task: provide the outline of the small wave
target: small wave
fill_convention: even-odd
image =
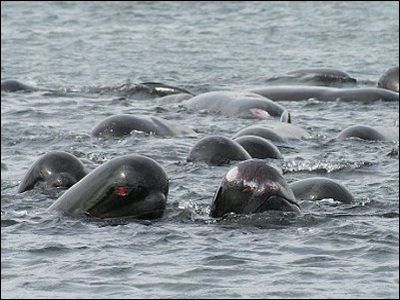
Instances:
[[[203,260],[207,266],[232,266],[246,264],[252,261],[251,259],[229,255],[214,255],[204,258]]]
[[[1,227],[8,227],[13,225],[18,224],[18,221],[14,220],[1,220]]]
[[[62,244],[49,244],[51,245],[46,245],[46,246],[34,249],[28,249],[28,252],[32,253],[43,254],[52,254],[63,253],[70,249],[64,245]]]
[[[361,161],[351,162],[347,161],[333,162],[311,161],[299,162],[291,161],[283,163],[283,174],[288,173],[309,172],[319,174],[323,174],[335,172],[345,170],[354,170],[366,167],[373,165],[373,163],[366,161]]]

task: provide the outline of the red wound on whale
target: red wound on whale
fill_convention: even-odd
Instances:
[[[125,186],[121,185],[117,187],[117,194],[123,196],[127,195],[126,194],[126,191]]]

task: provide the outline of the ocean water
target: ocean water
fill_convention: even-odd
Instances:
[[[1,79],[13,78],[32,85],[58,92],[1,93],[1,298],[343,298],[399,298],[399,169],[398,142],[350,140],[338,142],[335,138],[342,129],[355,124],[392,126],[398,124],[399,102],[377,102],[369,104],[337,101],[325,102],[317,99],[278,102],[291,111],[294,122],[308,131],[312,138],[281,150],[284,158],[270,161],[283,169],[285,179],[289,182],[316,176],[332,178],[342,183],[356,197],[351,204],[342,204],[327,199],[319,202],[299,201],[305,215],[296,217],[280,213],[271,213],[215,219],[209,217],[211,200],[223,175],[237,163],[217,167],[185,162],[189,151],[200,139],[215,133],[230,137],[239,130],[259,120],[186,110],[181,103],[122,96],[117,93],[93,93],[88,91],[105,87],[117,87],[122,84],[154,81],[184,88],[195,94],[216,90],[240,90],[264,86],[267,77],[300,68],[325,67],[343,70],[358,80],[356,87],[375,87],[382,72],[399,63],[399,1],[311,1],[307,2],[203,1],[77,2],[1,1]],[[46,210],[63,191],[37,189],[19,194],[17,188],[30,166],[42,155],[53,150],[62,150],[76,155],[89,171],[117,156],[134,153],[150,156],[162,165],[171,179],[166,211],[163,218],[153,221],[120,220],[106,221],[50,213]],[[189,136],[171,137],[137,134],[122,139],[104,140],[92,137],[91,131],[103,118],[121,113],[159,116],[192,127],[197,133]]]

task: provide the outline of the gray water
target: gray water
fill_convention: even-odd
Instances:
[[[277,213],[266,213],[250,216],[234,216],[220,220],[209,217],[210,203],[222,176],[236,163],[215,168],[199,163],[187,163],[186,158],[193,145],[202,138],[215,133],[231,137],[234,133],[257,120],[184,110],[179,103],[161,103],[156,100],[85,93],[90,87],[113,87],[129,82],[157,81],[187,89],[195,94],[220,89],[242,90],[252,86],[263,86],[265,78],[299,68],[328,67],[344,70],[358,80],[358,87],[374,87],[382,73],[399,62],[399,1],[325,2],[200,2],[19,2],[1,1],[1,78],[11,78],[60,93],[1,93],[1,298],[399,298],[399,169],[398,142],[350,140],[341,142],[333,139],[342,129],[355,124],[392,126],[398,122],[399,103],[377,102],[371,104],[320,101],[316,99],[279,103],[291,111],[295,122],[310,132],[313,138],[282,150],[283,159],[271,161],[282,168],[287,182],[317,176],[328,177],[339,181],[353,193],[355,200],[349,205],[326,200],[317,203],[300,201],[304,216],[295,217]],[[160,220],[139,222],[134,220],[101,221],[50,213],[46,210],[63,191],[46,191],[38,189],[18,194],[18,185],[31,165],[42,155],[52,150],[63,150],[78,156],[89,171],[114,157],[130,153],[146,154],[161,164],[171,178],[166,212]],[[161,137],[139,134],[126,138],[107,141],[91,137],[91,129],[106,117],[121,113],[155,115],[195,128],[196,135],[177,137]]]

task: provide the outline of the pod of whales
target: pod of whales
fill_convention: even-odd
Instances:
[[[212,91],[214,92],[209,92],[198,95],[186,101],[185,107],[192,110],[203,110],[211,112],[219,113],[226,116],[242,116],[247,117],[251,116],[261,118],[276,117],[280,117],[285,109],[281,105],[254,93],[246,92],[220,91]]]
[[[328,178],[318,177],[303,179],[290,184],[289,185],[293,192],[297,200],[312,200],[331,199],[345,203],[349,203],[353,201],[354,197],[344,186],[337,182],[333,180]]]
[[[73,215],[85,214],[97,218],[108,218],[131,217],[139,219],[153,219],[160,218],[163,214],[166,206],[167,196],[169,188],[169,180],[167,175],[163,168],[153,159],[140,155],[126,155],[112,159],[98,167],[69,189],[48,208],[49,211],[58,211]]]
[[[56,187],[60,187],[69,188],[77,182],[87,174],[87,171],[81,161],[73,155],[63,151],[51,151],[36,160],[25,175],[18,188],[18,192],[21,193],[32,189],[39,184],[43,184],[45,188]]]
[[[356,101],[366,103],[377,101],[398,101],[398,66],[387,70],[379,79],[377,88],[339,88],[297,85],[270,86],[254,89],[248,92],[214,91],[195,96],[187,90],[157,82],[144,82],[136,85],[126,84],[115,87],[93,90],[98,93],[126,96],[160,97],[160,103],[170,103],[183,102],[187,109],[215,112],[226,116],[253,117],[263,118],[280,117],[281,122],[261,122],[238,131],[231,139],[218,135],[206,137],[194,145],[187,158],[187,162],[202,162],[215,166],[226,164],[233,160],[242,161],[225,174],[213,198],[210,217],[223,217],[226,213],[250,214],[271,210],[291,211],[301,213],[297,200],[309,200],[332,199],[350,204],[355,197],[342,185],[331,179],[319,177],[305,179],[288,184],[282,176],[282,172],[262,159],[269,158],[282,158],[280,151],[272,142],[286,146],[288,141],[312,138],[307,131],[291,123],[291,117],[287,110],[275,101],[293,101],[313,99],[324,101]],[[134,217],[140,219],[154,219],[162,217],[165,209],[169,187],[168,176],[162,167],[155,161],[147,157],[138,155],[127,155],[113,159],[97,168],[89,174],[79,159],[68,153],[60,151],[53,151],[41,157],[33,164],[18,187],[19,194],[41,185],[46,188],[59,187],[70,188],[49,207],[48,211],[58,211],[73,215],[84,214],[98,218]],[[92,129],[92,136],[108,138],[129,135],[136,131],[163,136],[173,136],[196,133],[191,128],[154,116],[139,116],[123,114],[108,117]],[[356,83],[347,73],[332,69],[301,69],[289,72],[283,76],[267,79],[267,82],[304,83],[316,82],[320,85],[334,85],[340,83]],[[399,127],[355,125],[344,129],[337,136],[338,141],[353,138],[368,140],[399,141]],[[12,79],[2,80],[2,92],[14,92],[51,91],[34,87]]]
[[[336,69],[328,68],[307,68],[303,69],[299,69],[288,72],[282,75],[277,75],[270,77],[265,80],[267,83],[280,84],[308,84],[312,85],[335,86],[341,84],[354,84],[358,81],[356,79],[351,77],[348,73]]]
[[[174,136],[188,134],[194,134],[195,132],[190,127],[178,124],[162,118],[154,116],[138,116],[125,114],[122,114],[109,117],[97,124],[92,131],[92,135],[96,137],[110,138],[115,137],[122,137],[130,134],[135,131],[136,131],[163,136]]]
[[[378,82],[378,87],[390,90],[397,92],[399,92],[399,66],[397,66],[389,69],[385,72],[383,74],[379,79]]]
[[[210,212],[210,216],[215,218],[222,217],[227,213],[246,214],[250,214],[259,213],[270,210],[289,211],[301,213],[300,208],[290,187],[277,168],[260,159],[251,159],[239,163],[227,172],[218,187],[213,199]]]
[[[348,127],[343,130],[338,134],[337,139],[340,140],[344,140],[350,138],[357,138],[365,140],[370,140],[393,141],[399,141],[399,127],[372,126],[366,125],[354,125],[349,127]]]
[[[316,99],[322,101],[334,101],[338,100],[346,102],[355,101],[365,103],[370,103],[381,100],[382,101],[390,101],[399,102],[399,94],[395,92],[385,89],[373,87],[367,88],[336,88],[328,87],[306,86],[301,86],[291,85],[289,86],[271,86],[253,89],[250,91],[259,94],[274,101],[299,101],[312,99]]]

